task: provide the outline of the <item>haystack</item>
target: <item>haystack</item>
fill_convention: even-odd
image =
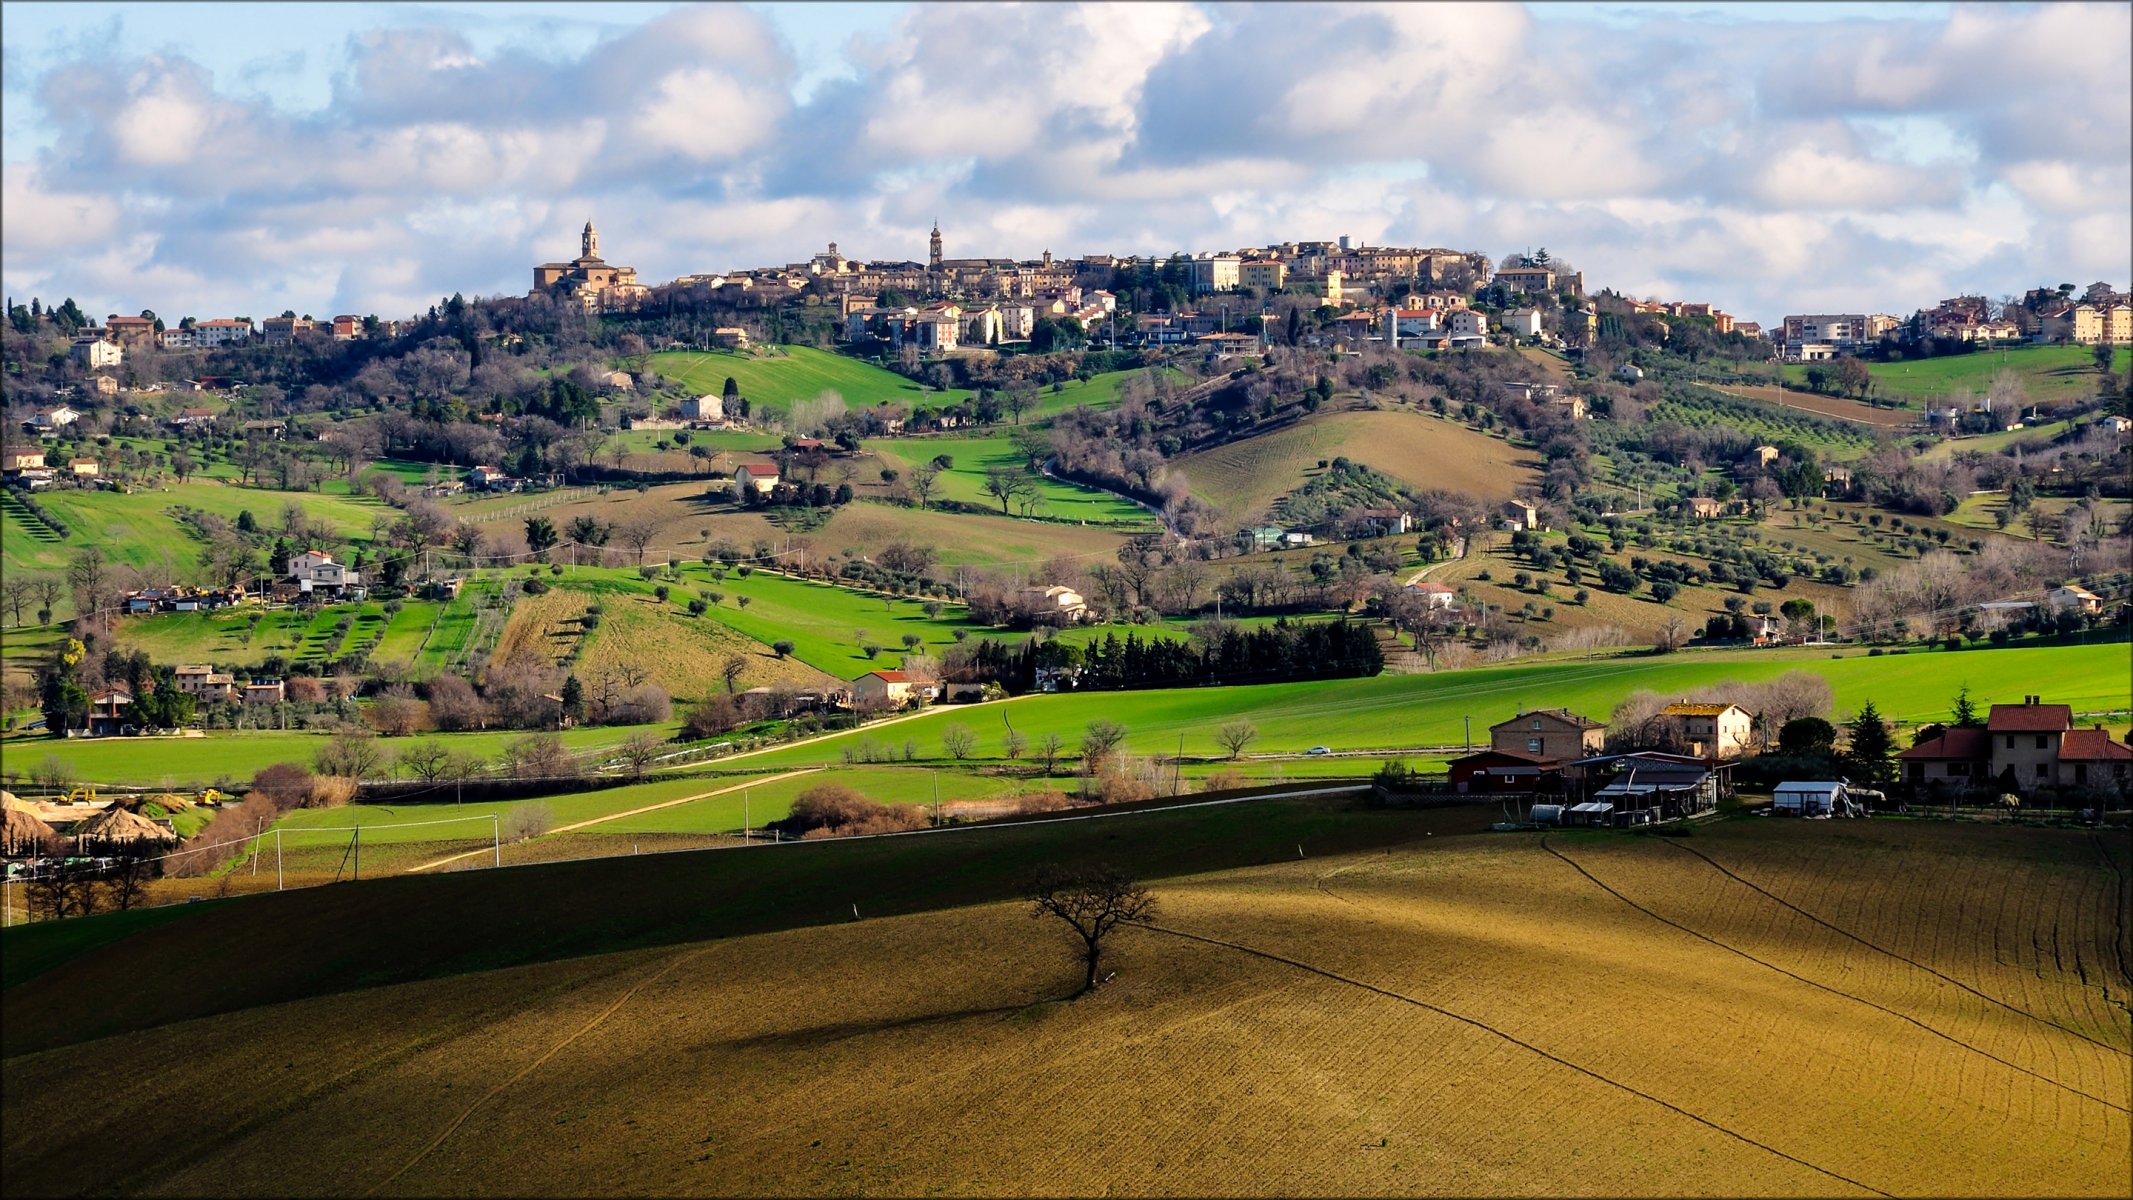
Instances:
[[[12,793],[0,789],[0,808],[4,808],[4,830],[0,830],[0,844],[8,854],[29,854],[56,837],[56,831],[42,820],[36,807],[21,800]]]
[[[77,844],[113,845],[145,841],[160,844],[176,842],[175,834],[147,818],[114,806],[86,821],[75,830]]]

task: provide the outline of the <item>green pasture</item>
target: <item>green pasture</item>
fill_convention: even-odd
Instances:
[[[744,578],[734,569],[721,581],[713,579],[710,568],[698,563],[683,566],[684,583],[699,595],[718,590],[726,598],[706,615],[766,645],[785,639],[794,643],[794,658],[840,678],[852,678],[872,669],[893,667],[903,654],[902,635],[913,632],[924,639],[922,651],[937,654],[954,643],[953,631],[959,628],[976,638],[991,628],[969,621],[961,605],[947,605],[938,618],[927,618],[920,601],[887,598],[840,587],[756,571]],[[868,638],[885,649],[879,659],[866,660],[859,644]],[[618,571],[611,584],[635,590],[650,588]],[[748,597],[748,606],[741,607],[739,598]]]
[[[112,785],[178,788],[210,785],[225,776],[242,781],[264,767],[283,762],[310,764],[331,735],[324,731],[218,731],[202,737],[111,738],[58,740],[47,737],[16,737],[0,742],[0,770],[27,775],[48,755],[63,761],[74,779]],[[634,733],[648,731],[671,737],[677,725],[577,728],[558,734],[567,747],[581,753],[615,747]],[[528,735],[522,730],[431,735],[454,750],[493,759],[507,742]],[[415,739],[380,739],[379,749],[389,755]]]
[[[2073,428],[2072,421],[2060,421],[2017,429],[1965,437],[1940,440],[1923,452],[1922,457],[1929,459],[1945,459],[1967,452],[1989,455],[2004,452],[2019,445],[2032,450],[2045,448],[2056,438]]]
[[[646,366],[696,394],[721,393],[725,378],[732,377],[751,404],[787,408],[796,401],[810,399],[826,390],[836,391],[853,410],[893,401],[929,406],[953,403],[970,397],[968,390],[933,391],[880,367],[830,352],[802,346],[784,346],[766,355],[720,352],[671,351],[650,355]]]
[[[451,803],[447,784],[444,799],[431,802],[350,805],[328,809],[295,810],[271,826],[282,831],[285,848],[344,845],[351,839],[347,827],[362,826],[365,845],[489,840],[492,816],[508,825],[519,810],[536,805],[546,810],[551,828],[748,783],[753,776],[669,778],[610,788],[564,793],[522,800]],[[686,817],[662,824],[667,813],[687,813],[698,805],[690,804],[630,818],[633,832],[693,832]],[[740,793],[734,793],[734,828],[739,828]],[[587,831],[614,832],[620,828],[604,823]]]
[[[1000,512],[1000,501],[984,493],[987,471],[993,468],[1025,469],[1029,461],[1006,432],[983,435],[939,434],[878,443],[875,448],[886,457],[891,454],[901,461],[905,473],[941,455],[949,455],[953,464],[938,475],[934,499],[960,501]],[[1153,529],[1156,519],[1140,506],[1111,494],[1048,478],[1037,478],[1040,499],[1030,515],[1092,523],[1119,523]],[[1018,502],[1012,515],[1022,515]]]
[[[2015,371],[2030,401],[2074,399],[2094,394],[2099,377],[2091,349],[2085,346],[2049,346],[2028,345],[1952,356],[1867,364],[1877,394],[1899,399],[1936,399],[1959,393],[1984,393],[2001,370]],[[1807,372],[1804,365],[1785,366],[1787,381],[1804,387]],[[2133,360],[2133,351],[2119,350],[2112,369],[2122,375]]]
[[[1832,685],[1838,717],[1847,717],[1870,699],[1890,720],[1916,724],[1946,716],[1954,694],[1967,682],[1977,702],[2013,702],[2032,692],[2083,711],[2122,711],[2128,703],[2126,646],[2118,644],[1937,651],[1870,657],[1860,650],[1724,651],[1329,681],[1226,687],[1035,696],[987,705],[956,706],[876,731],[858,730],[733,761],[762,767],[840,763],[844,746],[868,739],[897,747],[907,738],[938,748],[942,725],[963,723],[979,735],[973,758],[998,759],[1006,722],[1033,743],[1057,732],[1070,753],[1092,720],[1114,720],[1127,726],[1126,749],[1139,754],[1220,755],[1215,732],[1226,720],[1250,719],[1260,732],[1250,752],[1301,751],[1315,745],[1354,750],[1464,744],[1468,716],[1477,741],[1486,744],[1486,727],[1531,707],[1565,707],[1604,721],[1619,701],[1640,688],[1667,695],[1729,680],[1760,681],[1797,669],[1823,675]]]
[[[126,493],[65,488],[37,494],[38,503],[70,526],[70,536],[61,541],[39,541],[9,513],[0,561],[8,572],[63,570],[75,552],[88,545],[100,548],[110,563],[181,572],[194,566],[200,546],[167,511],[180,503],[234,520],[247,509],[263,527],[278,526],[284,506],[297,504],[312,518],[324,522],[344,538],[367,535],[372,517],[384,509],[373,499],[272,490],[197,480]]]

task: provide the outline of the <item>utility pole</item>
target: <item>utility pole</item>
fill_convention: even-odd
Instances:
[[[1462,717],[1465,724],[1464,749],[1466,753],[1471,753],[1471,714]]]
[[[750,837],[750,826],[749,789],[744,787],[743,795],[744,801],[744,842]]]
[[[282,830],[278,827],[276,832],[277,836],[277,891],[283,890]]]
[[[492,812],[492,840],[493,862],[496,867],[500,867],[500,823],[498,814]]]

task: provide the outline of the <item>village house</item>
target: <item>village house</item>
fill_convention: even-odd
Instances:
[[[315,549],[291,556],[287,577],[297,585],[301,593],[321,591],[336,593],[361,586],[360,573],[339,562],[329,553]]]
[[[1075,623],[1085,620],[1088,615],[1086,600],[1080,593],[1061,585],[1032,585],[1021,590],[1022,602],[1034,620],[1041,622]]]
[[[2073,584],[2067,584],[2051,590],[2047,595],[2047,602],[2054,611],[2071,609],[2086,614],[2101,613],[2102,599],[2086,588]]]
[[[676,407],[677,416],[685,420],[712,423],[722,423],[725,419],[723,397],[718,394],[706,394],[681,400]]]
[[[102,396],[115,396],[120,389],[116,379],[108,375],[97,375],[90,381],[90,385],[96,393]]]
[[[1706,520],[1721,518],[1726,514],[1727,508],[1725,502],[1709,497],[1691,497],[1685,503],[1685,511],[1693,518]]]
[[[230,673],[216,673],[209,664],[179,664],[173,670],[174,682],[179,691],[203,701],[228,701],[235,697],[234,676]]]
[[[271,346],[290,345],[298,335],[311,334],[318,325],[311,319],[299,317],[272,317],[261,322],[264,344]]]
[[[120,345],[100,335],[88,334],[77,337],[70,346],[70,354],[76,364],[91,371],[117,367],[122,363],[124,355]]]
[[[125,688],[105,688],[90,695],[85,733],[89,737],[115,736],[132,731],[129,710],[133,703],[133,696]]]
[[[875,670],[859,677],[851,683],[851,701],[854,707],[888,706],[901,707],[909,704],[917,693],[918,681],[901,670]]]
[[[2041,697],[2030,694],[2019,705],[1993,704],[1984,728],[1954,728],[1896,755],[1904,781],[1915,784],[1939,783],[1959,787],[2002,788],[2010,785],[2019,790],[2041,786],[2104,786],[2133,780],[2133,749],[2112,739],[2104,729],[2074,729],[2070,705],[2041,703]]]
[[[286,698],[286,683],[280,679],[252,679],[245,683],[242,690],[242,700],[247,704],[281,704]]]
[[[737,489],[744,493],[751,490],[760,495],[768,495],[779,483],[780,473],[777,465],[767,462],[756,461],[739,464],[734,470],[734,480]]]
[[[9,448],[0,452],[0,473],[13,475],[32,469],[40,469],[46,467],[46,454],[42,449],[23,448]]]
[[[1691,703],[1685,701],[1665,706],[1659,714],[1673,740],[1687,747],[1690,755],[1710,762],[1740,757],[1755,745],[1754,716],[1737,705],[1729,703]]]
[[[54,434],[59,430],[74,423],[80,418],[81,414],[67,405],[62,404],[35,411],[27,424],[42,435],[47,434]]]
[[[1530,308],[1512,309],[1503,314],[1500,323],[1501,328],[1507,333],[1517,338],[1538,338],[1542,331],[1542,315],[1538,309]]]
[[[736,350],[746,350],[749,345],[749,336],[745,328],[737,326],[722,326],[714,329],[712,337],[713,344],[723,349]]]
[[[363,326],[361,318],[351,314],[335,315],[330,322],[332,339],[336,341],[346,341],[353,340],[362,335]]]
[[[1417,579],[1406,584],[1404,590],[1408,593],[1422,598],[1428,611],[1450,611],[1457,607],[1457,590],[1446,585],[1427,580]]]
[[[1514,499],[1503,504],[1501,508],[1503,528],[1513,532],[1524,531],[1537,531],[1544,528],[1538,503],[1530,500]]]
[[[1602,723],[1564,709],[1540,709],[1527,711],[1490,727],[1492,750],[1518,753],[1550,760],[1565,760],[1599,754],[1604,747],[1605,727]]]
[[[73,476],[78,479],[96,478],[100,472],[99,461],[93,458],[77,458],[70,461],[68,465]]]
[[[138,351],[154,347],[156,334],[155,320],[149,317],[112,315],[106,317],[105,329],[108,336],[116,340],[121,347],[129,351]]]

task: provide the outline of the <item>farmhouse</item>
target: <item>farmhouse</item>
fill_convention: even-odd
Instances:
[[[1539,780],[1556,772],[1557,761],[1543,756],[1493,749],[1453,759],[1447,765],[1447,778],[1454,791],[1461,793],[1480,792],[1526,792],[1538,790]]]
[[[11,448],[0,452],[0,472],[13,474],[28,470],[44,468],[46,464],[46,456],[44,451],[38,449],[20,448]]]
[[[1490,727],[1492,750],[1527,755],[1557,762],[1599,753],[1604,746],[1605,724],[1564,709],[1539,709],[1526,711]]]
[[[133,696],[124,688],[106,688],[90,695],[86,729],[87,737],[110,736],[131,731],[129,709],[133,702]]]
[[[253,679],[244,684],[242,698],[246,704],[278,704],[286,699],[286,685],[282,679]]]
[[[1724,502],[1710,497],[1691,497],[1686,502],[1686,513],[1693,518],[1707,520],[1724,517],[1727,507]]]
[[[2075,584],[2068,584],[2051,590],[2047,595],[2047,602],[2054,611],[2070,609],[2089,614],[2100,613],[2102,605],[2101,598],[2087,589]]]
[[[1448,611],[1456,607],[1457,591],[1449,586],[1425,580],[1416,580],[1407,584],[1405,590],[1422,598],[1428,610],[1435,611],[1439,610]]]
[[[852,704],[856,707],[885,704],[894,707],[901,707],[911,702],[917,693],[918,680],[900,670],[876,670],[861,676],[852,682],[851,689]]]
[[[1709,762],[1739,757],[1754,744],[1754,715],[1732,703],[1690,703],[1685,701],[1665,706],[1660,714],[1674,740],[1687,747],[1690,755]]]
[[[2041,703],[2038,696],[2026,696],[2021,705],[1993,705],[1984,729],[1957,727],[1896,755],[1906,783],[2021,789],[2043,786],[2100,786],[2133,780],[2133,749],[2110,738],[2104,729],[2074,729],[2070,705]]]
[[[197,698],[209,700],[229,700],[235,697],[233,674],[214,672],[210,664],[180,664],[173,669],[174,682],[179,691]]]
[[[722,422],[725,418],[722,395],[716,394],[706,394],[681,400],[676,409],[677,416],[685,420],[711,422]]]
[[[1033,619],[1042,622],[1076,623],[1086,619],[1088,612],[1085,597],[1072,589],[1059,585],[1032,585],[1021,590],[1022,601]]]
[[[752,490],[759,495],[768,495],[778,484],[780,477],[779,469],[773,463],[758,461],[739,464],[734,470],[735,487],[743,493]]]
[[[1538,504],[1531,500],[1516,499],[1502,505],[1503,527],[1514,532],[1524,530],[1538,531],[1544,528]]]
[[[292,556],[289,561],[288,578],[297,585],[300,592],[328,591],[337,592],[361,586],[360,573],[335,560],[331,554],[315,549]]]

